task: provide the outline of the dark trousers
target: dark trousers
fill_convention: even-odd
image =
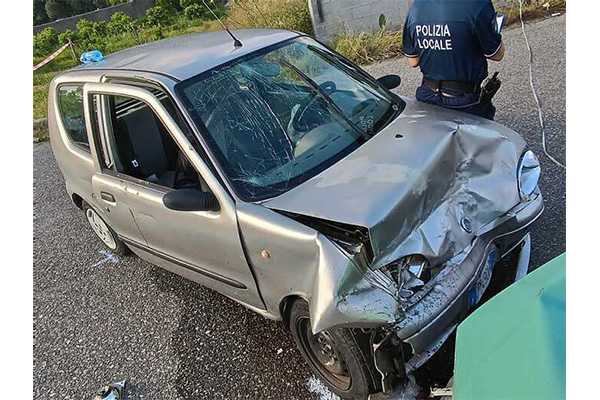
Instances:
[[[494,119],[496,109],[490,101],[480,101],[480,93],[474,93],[455,92],[450,90],[443,90],[453,97],[445,96],[426,85],[424,84],[417,88],[416,95],[417,100],[427,103],[438,105],[447,108],[465,112],[483,117],[490,120]]]

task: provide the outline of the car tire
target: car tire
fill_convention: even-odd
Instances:
[[[289,313],[289,327],[295,342],[302,355],[315,374],[330,390],[343,399],[367,399],[369,394],[378,390],[377,375],[371,357],[366,355],[361,344],[357,333],[350,329],[338,328],[327,330],[316,335],[312,335],[309,310],[307,303],[302,300],[298,300],[293,303]],[[315,349],[314,341],[332,348],[326,350],[327,356],[322,351],[320,356]],[[322,359],[332,355],[329,366],[325,366]]]
[[[83,211],[90,226],[95,234],[109,251],[120,256],[126,256],[131,253],[125,244],[108,224],[99,214],[96,210],[87,203],[83,201]]]

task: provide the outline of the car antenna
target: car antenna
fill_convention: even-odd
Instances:
[[[234,47],[238,48],[243,46],[243,43],[233,35],[233,34],[217,15],[214,12],[208,5],[205,1],[206,0],[201,0],[204,5],[223,28],[226,32],[230,35],[234,42]]]

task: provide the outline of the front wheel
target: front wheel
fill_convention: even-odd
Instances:
[[[314,373],[329,387],[332,392],[345,399],[367,399],[370,392],[377,391],[377,372],[374,368],[371,360],[365,354],[359,343],[358,339],[355,333],[348,329],[338,328],[323,331],[316,334],[312,334],[308,305],[303,301],[299,300],[294,302],[290,311],[289,327],[297,346]]]
[[[95,234],[109,250],[113,253],[121,256],[125,256],[129,254],[128,247],[119,239],[117,235],[92,207],[88,204],[84,202],[83,205],[83,209],[87,220]]]

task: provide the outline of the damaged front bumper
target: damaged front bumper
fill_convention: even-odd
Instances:
[[[526,202],[521,203],[502,217],[482,228],[469,247],[446,263],[441,271],[405,304],[403,318],[385,328],[389,335],[373,345],[375,365],[383,376],[384,388],[389,387],[391,375],[407,374],[418,368],[431,358],[455,329],[458,324],[480,300],[491,279],[493,268],[496,261],[514,250],[520,250],[515,280],[525,274],[529,263],[529,236],[527,227],[539,217],[543,210],[543,197],[538,191],[535,197]],[[395,336],[394,341],[399,339],[403,344],[404,371],[389,371],[390,362],[382,362],[386,357],[381,351],[389,351],[389,346],[381,346],[391,336]]]

